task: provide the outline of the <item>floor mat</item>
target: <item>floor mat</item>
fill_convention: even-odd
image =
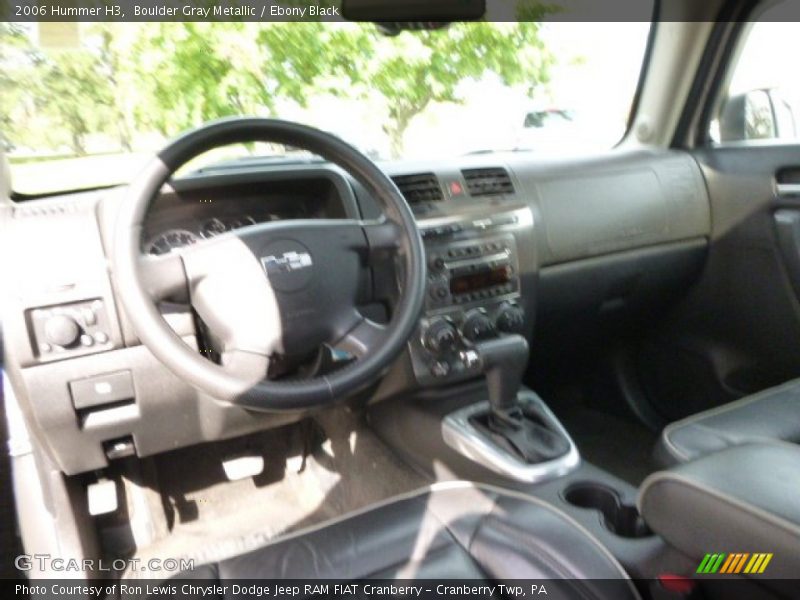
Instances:
[[[431,483],[399,460],[358,418],[339,409],[317,419],[325,438],[303,462],[302,455],[306,437],[302,426],[293,426],[247,438],[240,442],[265,455],[265,471],[259,477],[230,482],[223,477],[218,445],[205,445],[173,452],[157,458],[157,475],[161,495],[168,517],[168,534],[145,547],[136,549],[133,558],[140,560],[174,558],[193,559],[196,565],[219,560],[253,550],[286,533],[316,524]],[[168,574],[128,572],[127,577],[160,577]]]
[[[653,449],[657,440],[657,434],[636,421],[588,406],[586,398],[574,390],[570,391],[561,390],[553,396],[548,393],[548,405],[559,418],[576,443],[583,458],[599,467],[636,486],[648,475],[656,469],[652,459]]]

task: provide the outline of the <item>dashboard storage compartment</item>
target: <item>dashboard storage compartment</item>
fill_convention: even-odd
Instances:
[[[571,485],[564,491],[564,499],[570,504],[580,508],[597,510],[601,513],[605,526],[615,535],[626,538],[640,538],[649,536],[653,534],[642,518],[636,506],[624,503],[618,493],[605,485],[593,482],[579,482]]]

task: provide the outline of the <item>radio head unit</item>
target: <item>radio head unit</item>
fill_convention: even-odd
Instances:
[[[445,245],[431,244],[426,245],[429,268],[429,292],[426,306],[431,311],[452,306],[461,306],[479,302],[491,298],[498,298],[519,293],[519,285],[516,243],[513,234],[508,233],[461,241],[453,241]]]
[[[476,270],[468,269],[464,272],[456,273],[455,271],[451,271],[452,276],[450,280],[450,291],[451,295],[458,297],[488,289],[495,289],[511,282],[513,271],[509,264],[493,265],[481,264]]]
[[[526,322],[524,303],[520,302],[522,285],[517,235],[532,234],[532,216],[528,208],[489,217],[425,228],[423,232],[429,269],[425,311],[416,337],[409,342],[412,363],[416,378],[420,384],[440,383],[475,376],[469,355],[470,348],[478,341],[508,333],[524,333]]]

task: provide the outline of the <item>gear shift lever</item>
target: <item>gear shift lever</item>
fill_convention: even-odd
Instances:
[[[475,424],[508,452],[528,463],[533,464],[563,456],[569,449],[569,441],[560,434],[543,425],[543,419],[532,410],[525,410],[518,400],[518,394],[529,357],[529,349],[526,341],[521,335],[510,335],[478,343],[475,348],[482,370],[486,377],[488,390],[490,410],[488,415],[475,418]]]
[[[519,409],[518,394],[524,372],[527,366],[529,354],[529,347],[525,338],[520,335],[510,335],[481,342],[475,348],[478,354],[482,370],[486,377],[489,393],[489,400],[491,408],[493,414],[507,414]]]

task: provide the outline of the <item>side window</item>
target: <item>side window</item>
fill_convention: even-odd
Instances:
[[[764,140],[786,141],[799,140],[798,119],[800,115],[800,72],[795,65],[800,52],[800,23],[781,22],[781,4],[764,13],[759,21],[753,24],[743,43],[737,62],[733,65],[728,87],[721,100],[716,118],[712,121],[709,132],[711,140],[716,143]]]

